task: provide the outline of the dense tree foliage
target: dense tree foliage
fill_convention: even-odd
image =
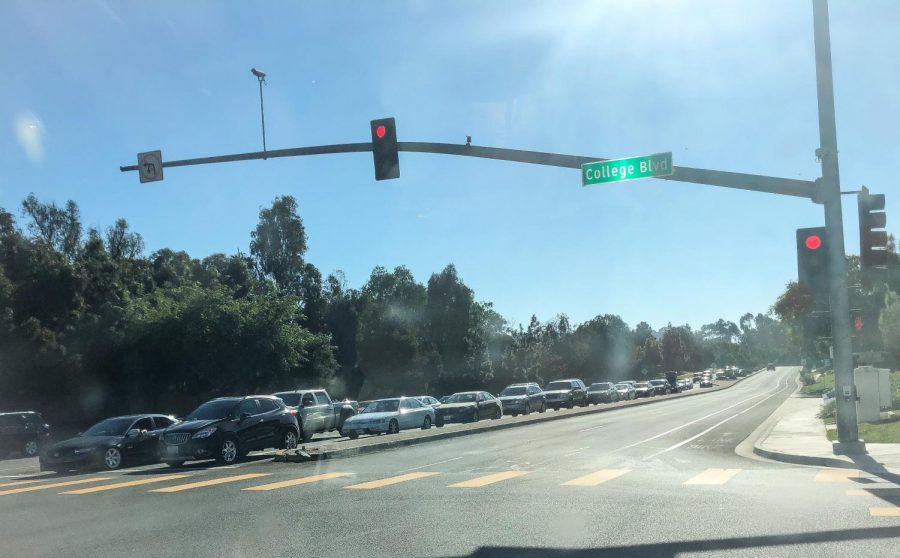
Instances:
[[[543,323],[533,315],[526,327],[509,325],[488,302],[479,301],[451,263],[421,284],[406,267],[376,267],[363,285],[353,289],[339,270],[325,277],[306,257],[307,237],[296,199],[283,195],[259,211],[259,224],[250,233],[249,254],[214,254],[199,258],[166,247],[144,256],[144,239],[121,218],[104,230],[83,230],[78,207],[72,200],[61,207],[29,195],[22,205],[23,228],[12,213],[0,209],[0,407],[38,409],[56,421],[87,421],[107,414],[155,410],[182,414],[206,398],[228,394],[263,393],[306,386],[325,386],[338,396],[366,398],[399,394],[442,394],[465,389],[498,390],[512,382],[576,377],[591,381],[652,377],[667,370],[690,371],[716,364],[753,366],[796,353],[786,332],[797,316],[778,303],[775,310],[779,317],[745,314],[737,324],[720,319],[697,330],[671,324],[656,331],[644,321],[632,328],[616,315],[602,314],[577,325],[561,314]]]

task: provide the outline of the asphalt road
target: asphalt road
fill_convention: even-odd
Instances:
[[[36,479],[23,477],[27,460],[0,461],[0,556],[41,556],[459,556],[894,556],[900,539],[900,513],[899,489],[894,478],[781,465],[739,456],[734,452],[795,388],[796,371],[784,368],[750,378],[726,390],[635,407],[410,446],[355,457],[298,464],[274,463],[262,458],[230,468],[197,465],[178,469],[151,467],[114,473]]]

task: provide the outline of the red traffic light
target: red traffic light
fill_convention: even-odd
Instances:
[[[384,138],[384,137],[386,133],[386,127],[383,125],[379,125],[376,129],[376,136],[379,138]]]
[[[856,317],[854,321],[854,327],[857,332],[861,332],[864,326],[864,323],[862,317]]]
[[[822,244],[822,238],[818,235],[814,234],[809,236],[805,239],[805,245],[808,249],[812,250],[816,250],[820,248]]]

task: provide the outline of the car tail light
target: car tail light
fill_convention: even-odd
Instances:
[[[287,407],[286,409],[288,413],[292,415],[293,416],[297,416],[298,412],[298,409],[296,408]]]

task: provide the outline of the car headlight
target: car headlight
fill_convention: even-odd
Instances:
[[[92,452],[96,450],[96,448],[92,447],[88,447],[90,448],[81,448],[73,450],[73,455],[78,455],[87,453]]]
[[[217,431],[217,426],[211,426],[203,429],[195,433],[192,437],[194,439],[200,439],[207,438]]]

